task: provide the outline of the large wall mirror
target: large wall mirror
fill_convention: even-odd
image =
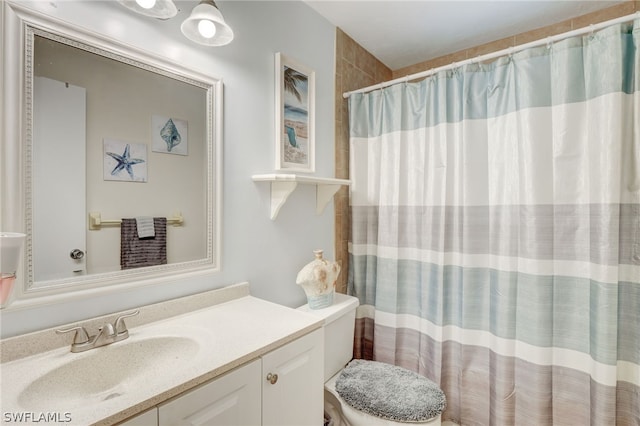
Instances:
[[[111,40],[86,33],[12,5],[21,39],[15,84],[22,80],[23,93],[15,99],[20,103],[19,138],[4,143],[21,144],[7,152],[20,152],[23,172],[13,171],[24,201],[10,210],[24,213],[22,227],[27,234],[23,277],[18,297],[23,299],[144,280],[163,279],[187,272],[215,270],[219,268],[219,156],[222,91],[221,81]],[[8,56],[6,69],[11,73],[12,58]],[[5,123],[11,122],[8,111]]]

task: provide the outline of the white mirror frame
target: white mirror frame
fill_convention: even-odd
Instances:
[[[175,64],[167,59],[95,33],[82,30],[44,14],[5,0],[2,4],[2,46],[4,50],[3,65],[0,115],[2,119],[0,149],[0,190],[2,197],[0,204],[0,230],[27,233],[25,252],[18,272],[11,303],[4,311],[110,293],[130,288],[159,284],[175,280],[181,277],[209,274],[220,271],[222,171],[222,135],[223,85],[222,80]],[[31,124],[32,116],[32,52],[34,34],[48,37],[58,41],[203,88],[207,97],[207,180],[206,209],[207,213],[206,258],[185,262],[103,273],[52,281],[33,287],[31,196],[32,190],[31,162],[32,156]]]

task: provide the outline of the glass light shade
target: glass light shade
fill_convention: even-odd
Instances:
[[[118,0],[119,3],[131,10],[143,15],[159,19],[168,19],[177,15],[178,11],[172,0],[156,0],[151,8],[146,8],[148,1],[140,2],[134,0]]]
[[[181,29],[184,35],[190,40],[203,45],[210,46],[221,46],[230,43],[233,39],[234,35],[232,30],[226,23],[220,11],[212,0],[202,0],[193,10],[191,14],[181,25]],[[207,37],[208,34],[203,35],[199,28],[202,21],[210,21],[215,27],[215,32],[213,36]]]

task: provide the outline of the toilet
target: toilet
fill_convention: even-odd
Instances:
[[[417,425],[441,426],[441,414],[445,406],[444,394],[434,383],[415,373],[400,367],[373,361],[352,360],[356,308],[360,305],[357,298],[335,292],[333,304],[323,309],[311,309],[308,304],[298,309],[321,318],[324,322],[325,354],[324,377],[325,381],[324,404],[326,415],[330,418],[329,425],[338,426],[387,426],[412,424]],[[385,407],[374,402],[381,399],[371,399],[369,395],[382,386],[380,376],[390,379],[384,382],[392,382],[397,377],[399,386],[390,394],[399,404],[392,403]],[[411,407],[407,401],[416,401],[415,395],[404,394],[419,389],[419,397],[429,394],[429,403],[422,402]],[[407,380],[411,380],[411,386],[403,386]]]

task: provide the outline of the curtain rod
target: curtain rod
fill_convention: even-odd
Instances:
[[[409,75],[348,92],[343,93],[343,97],[347,98],[351,95],[357,93],[364,93],[383,88],[399,83],[430,76],[444,70],[448,70],[472,63],[485,61],[507,55],[530,48],[548,44],[568,38],[593,32],[615,24],[627,22],[636,19],[640,19],[640,11],[631,14],[585,27],[531,42],[511,47],[494,52],[457,62]]]

